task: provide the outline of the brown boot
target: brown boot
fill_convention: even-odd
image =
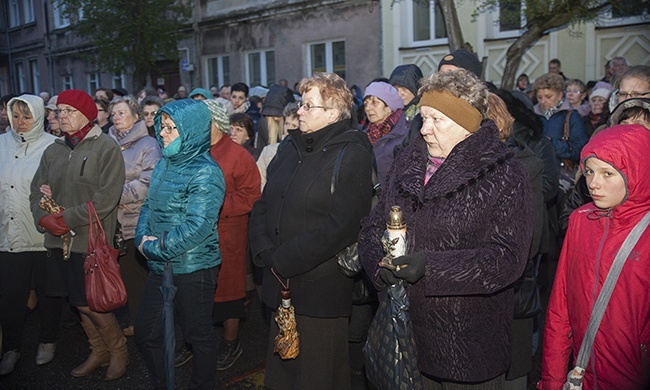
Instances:
[[[97,329],[110,354],[110,361],[105,378],[106,381],[114,380],[123,376],[129,363],[129,356],[126,344],[126,339],[116,319],[113,318],[112,322],[104,327]]]
[[[110,360],[110,355],[103,340],[102,339],[95,326],[87,315],[81,315],[81,324],[88,338],[91,350],[90,354],[86,361],[71,371],[71,375],[74,377],[82,377],[88,375],[101,366],[103,367],[107,366]]]

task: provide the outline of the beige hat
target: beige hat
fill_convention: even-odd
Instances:
[[[57,99],[58,95],[56,95],[51,98],[50,99],[44,109],[55,110],[57,109]]]

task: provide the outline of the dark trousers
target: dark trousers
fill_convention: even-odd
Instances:
[[[126,255],[119,258],[119,262],[121,274],[127,292],[128,300],[128,306],[130,318],[130,324],[133,324],[138,309],[140,305],[143,292],[147,280],[148,272],[148,268],[146,264],[146,259],[138,250],[134,244],[134,239],[124,241],[128,250]]]
[[[191,345],[193,353],[193,371],[189,389],[208,389],[212,390],[215,386],[217,355],[217,337],[212,324],[212,310],[218,272],[218,267],[183,275],[174,275],[174,284],[178,289],[174,298],[175,322],[179,323],[182,330],[185,341]],[[173,336],[174,329],[169,329],[170,335],[163,335],[162,322],[163,300],[160,288],[162,281],[162,276],[150,272],[144,290],[140,307],[138,311],[135,323],[135,337],[137,345],[153,381],[154,388],[165,389],[165,369],[163,347],[163,336]]]
[[[41,252],[24,252],[18,253],[0,252],[0,323],[2,327],[3,351],[20,350],[22,343],[23,332],[27,310],[26,305],[33,278],[35,290],[37,291],[39,300],[38,309],[40,321],[39,343],[53,343],[57,341],[62,307],[61,298],[49,297],[45,296],[46,276],[46,261],[49,261],[46,251]]]

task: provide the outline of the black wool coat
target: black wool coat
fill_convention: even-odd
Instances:
[[[297,314],[321,318],[348,317],[351,312],[352,290],[353,280],[340,272],[333,256],[357,240],[361,219],[369,214],[372,194],[372,148],[365,133],[357,130],[350,130],[350,121],[342,120],[312,133],[303,133],[294,129],[278,148],[278,153],[267,169],[267,182],[260,200],[255,204],[251,213],[249,228],[249,242],[254,257],[268,250],[274,251],[271,258],[275,270],[285,283],[289,277],[292,301]],[[262,298],[269,307],[276,308],[280,305],[281,284],[267,267],[264,272]],[[334,192],[331,191],[333,169],[340,150],[346,144]]]
[[[525,169],[505,144],[499,141],[497,128],[491,120],[486,120],[478,131],[456,145],[447,158],[425,186],[424,181],[427,158],[427,147],[422,137],[416,138],[412,144],[398,154],[378,204],[363,222],[359,238],[359,251],[364,268],[379,290],[386,287],[378,277],[377,265],[383,254],[380,238],[385,229],[387,216],[392,205],[400,205],[403,211],[411,245],[409,252],[424,252],[426,261],[425,276],[416,283],[408,287],[411,317],[421,370],[426,374],[445,380],[464,382],[482,382],[496,377],[507,370],[510,360],[510,336],[513,317],[513,284],[524,271],[531,240],[533,221],[531,186]]]

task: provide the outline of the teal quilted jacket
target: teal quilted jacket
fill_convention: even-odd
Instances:
[[[144,242],[143,251],[149,260],[147,265],[154,274],[162,274],[166,261],[172,262],[174,274],[187,274],[219,265],[221,260],[217,230],[217,223],[225,192],[225,183],[222,171],[209,154],[211,113],[203,102],[188,99],[184,99],[167,104],[159,110],[155,122],[156,136],[164,155],[153,171],[149,192],[141,211],[136,231],[135,244],[139,245],[144,235],[157,237],[157,240]],[[169,115],[179,131],[180,148],[176,152],[164,151],[164,146],[159,133],[163,113]]]

